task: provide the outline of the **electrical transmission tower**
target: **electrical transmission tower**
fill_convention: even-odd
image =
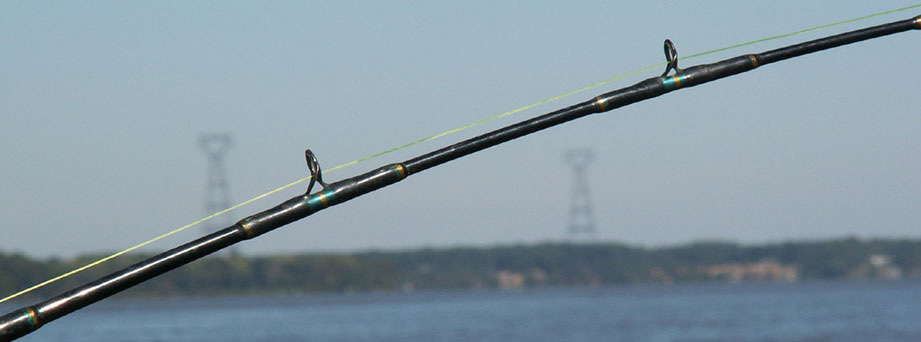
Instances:
[[[231,207],[230,188],[224,158],[232,143],[231,135],[224,133],[200,134],[199,141],[200,146],[204,151],[208,158],[206,191],[204,208],[207,216]],[[233,224],[232,216],[228,214],[223,214],[203,223],[202,229],[205,235]],[[229,247],[228,252],[229,256],[238,256],[239,250],[235,247]]]
[[[575,149],[566,152],[564,156],[566,160],[572,168],[573,172],[573,176],[571,186],[571,198],[569,211],[568,234],[571,241],[581,238],[588,240],[593,240],[596,234],[594,213],[593,211],[590,193],[590,187],[587,175],[587,168],[593,158],[593,152],[589,149]]]

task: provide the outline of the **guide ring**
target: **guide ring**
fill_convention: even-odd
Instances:
[[[667,63],[666,69],[662,76],[662,77],[667,76],[670,70],[674,70],[677,75],[681,70],[678,66],[678,56],[676,47],[670,39],[666,39],[664,43],[664,51]]]
[[[314,185],[318,182],[324,189],[329,185],[322,180],[322,171],[319,163],[317,158],[313,152],[309,148],[305,152],[305,157],[308,169],[310,173],[310,178],[307,189],[306,194],[309,195]]]

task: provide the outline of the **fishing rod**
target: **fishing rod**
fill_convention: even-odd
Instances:
[[[628,87],[612,91],[577,104],[504,127],[399,163],[390,164],[351,178],[331,183],[323,182],[321,166],[311,150],[304,152],[311,177],[306,192],[269,209],[250,216],[233,225],[137,263],[42,302],[16,310],[0,317],[0,341],[10,341],[27,334],[56,319],[164,273],[241,241],[251,239],[330,207],[400,181],[409,176],[450,161],[528,134],[592,114],[605,112],[637,102],[653,98],[678,89],[690,87],[755,69],[760,66],[815,52],[914,29],[921,29],[921,16],[831,36],[755,54],[748,54],[709,64],[704,64],[682,69],[678,67],[677,49],[669,39],[665,41],[664,48],[667,64],[665,72],[660,76],[647,79]],[[310,193],[317,182],[323,187],[320,191]]]

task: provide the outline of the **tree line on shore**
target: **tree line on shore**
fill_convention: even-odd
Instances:
[[[130,296],[163,296],[256,293],[290,293],[490,288],[710,281],[791,281],[807,279],[921,277],[921,240],[863,240],[849,238],[836,240],[748,245],[725,242],[703,242],[671,247],[645,248],[613,243],[585,244],[552,243],[475,248],[467,247],[402,251],[379,251],[333,254],[309,254],[251,257],[209,257],[192,263],[137,286],[123,294]],[[22,255],[0,253],[0,298],[95,260],[100,255],[90,255],[66,260],[56,259],[39,260]],[[144,259],[150,255],[132,255],[119,258],[60,281],[30,294],[32,298],[47,298]]]

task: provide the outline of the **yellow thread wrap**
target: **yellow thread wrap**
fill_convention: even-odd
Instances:
[[[239,224],[244,228],[245,236],[249,239],[254,237],[255,236],[253,230],[252,232],[252,227],[250,221],[249,223],[249,219],[245,219],[239,222]]]
[[[30,307],[26,307],[29,317],[33,326],[36,328],[40,327],[42,325],[40,321],[38,319],[38,314],[36,310],[34,308]]]
[[[596,102],[598,105],[601,111],[607,111],[607,106],[606,99],[603,98],[599,96],[600,97],[596,97]]]

